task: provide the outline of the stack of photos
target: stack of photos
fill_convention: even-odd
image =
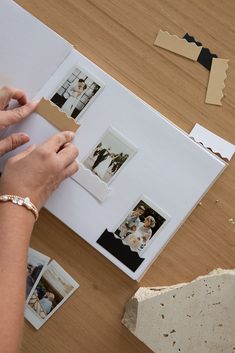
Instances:
[[[54,313],[74,292],[80,285],[55,261],[53,260],[43,268],[44,270],[41,269],[34,286],[32,288],[26,302],[25,313],[25,318],[38,330]],[[32,256],[29,255],[28,268],[30,268]],[[40,254],[42,259],[46,256],[37,252],[37,255]],[[34,253],[34,250],[30,249],[28,253]],[[27,281],[28,283],[29,273],[27,277]],[[27,290],[28,293],[28,287]]]
[[[120,171],[131,159],[137,151],[136,147],[134,146],[117,132],[115,129],[109,128],[99,140],[82,162],[84,166],[88,169],[94,174],[99,177],[99,179],[108,184],[109,184]]]
[[[92,75],[80,67],[76,66],[70,71],[50,96],[50,100],[69,116],[73,118],[78,122],[82,112],[84,112],[91,103],[102,89],[104,85],[96,80]]]

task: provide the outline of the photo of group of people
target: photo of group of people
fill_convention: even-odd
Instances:
[[[79,286],[63,269],[56,261],[52,260],[50,263],[44,266],[44,270],[39,271],[42,265],[37,266],[38,280],[36,286],[34,286],[33,290],[34,291],[30,290],[30,294],[26,303],[25,316],[28,321],[37,329],[41,327],[49,318],[72,294]],[[26,280],[28,284],[29,273]],[[46,255],[41,254],[42,258]],[[35,250],[29,249],[33,252]],[[29,262],[28,267],[30,271]]]
[[[90,170],[96,175],[103,181],[109,184],[113,178],[122,167],[133,157],[136,152],[136,148],[129,143],[120,136],[117,132],[112,129],[108,129],[89,154],[83,161],[83,165]]]
[[[62,82],[53,93],[49,99],[55,104],[70,117],[74,118],[77,122],[80,114],[88,105],[102,88],[102,84],[96,82],[96,79],[92,78],[92,76],[79,67],[77,65],[63,80]]]
[[[142,198],[134,207],[131,211],[125,218],[116,230],[115,229],[114,236],[117,238],[121,239],[124,244],[129,246],[131,250],[136,251],[139,255],[142,254],[151,241],[156,235],[160,229],[167,220],[168,216],[166,215],[149,201],[145,198]]]

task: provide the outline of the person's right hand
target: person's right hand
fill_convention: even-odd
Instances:
[[[9,159],[6,163],[0,182],[0,195],[6,194],[17,195],[23,197],[29,197],[39,211],[43,205],[52,193],[65,178],[69,177],[78,171],[78,165],[75,160],[78,155],[78,149],[71,143],[75,135],[73,132],[66,131],[57,134],[48,139],[46,142],[38,146],[32,146],[24,151]]]

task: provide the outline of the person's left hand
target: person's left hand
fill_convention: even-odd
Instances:
[[[36,102],[32,102],[28,101],[26,95],[22,90],[11,88],[6,87],[2,87],[0,90],[0,131],[8,127],[13,124],[17,123],[23,120],[32,113],[35,109],[38,103]],[[1,140],[0,141],[0,157],[6,153],[17,148],[18,147],[28,142],[30,139],[28,135],[24,133],[15,133]],[[11,99],[17,100],[20,106],[14,109],[6,110],[8,106]]]

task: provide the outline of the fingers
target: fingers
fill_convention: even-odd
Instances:
[[[32,145],[28,147],[24,150],[13,157],[11,158],[10,159],[15,162],[25,157],[31,153],[37,146],[38,145],[33,144],[35,145]]]
[[[27,102],[27,98],[25,92],[21,90],[14,88],[7,87],[3,87],[1,88],[0,89],[0,110],[1,110],[5,109],[8,105],[11,99],[13,99],[17,100],[20,105],[25,105]]]
[[[58,152],[58,157],[59,157],[62,168],[66,168],[68,166],[76,159],[79,153],[77,147],[71,143],[68,143],[64,145],[63,149]]]
[[[69,131],[63,131],[65,132],[58,133],[54,135],[45,142],[42,146],[44,148],[48,151],[51,152],[59,152],[63,146],[67,143],[71,142],[74,139],[75,135],[73,132]]]
[[[0,141],[0,157],[6,153],[13,150],[22,145],[28,142],[30,139],[28,135],[23,133],[15,133]]]
[[[66,179],[66,178],[70,177],[74,174],[79,170],[79,166],[77,162],[75,161],[73,162],[65,169],[63,174],[63,178],[62,180]]]
[[[29,102],[29,103],[14,109],[6,111],[0,111],[0,129],[2,129],[6,127],[19,122],[23,120],[32,113],[35,109],[38,103],[39,102]]]

